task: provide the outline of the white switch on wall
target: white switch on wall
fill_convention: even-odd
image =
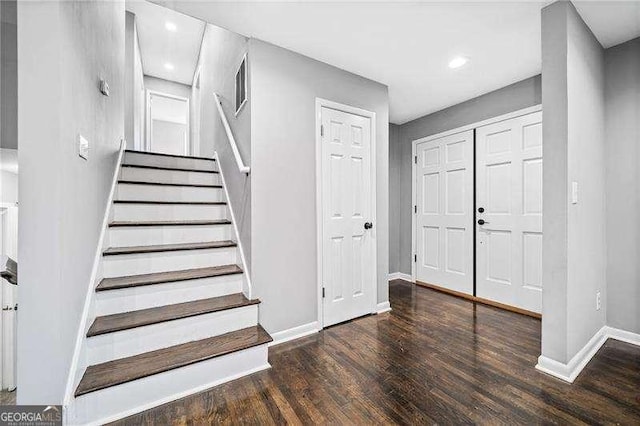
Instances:
[[[89,150],[89,144],[88,140],[83,137],[82,135],[78,135],[78,153],[80,157],[86,160],[88,160]]]
[[[572,181],[572,193],[571,197],[572,201],[572,204],[577,204],[578,202],[578,183],[574,181],[573,183]]]

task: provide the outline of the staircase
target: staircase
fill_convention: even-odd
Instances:
[[[243,292],[246,282],[222,183],[215,159],[184,157],[135,151],[125,151],[119,174],[100,268],[101,272],[92,303],[93,320],[89,322],[83,349],[85,370],[77,384],[70,423],[81,424],[113,420],[268,367],[267,345],[272,339],[258,323],[259,300],[248,298]]]

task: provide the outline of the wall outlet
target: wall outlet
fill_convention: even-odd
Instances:
[[[89,144],[88,140],[83,137],[82,135],[78,135],[78,153],[80,157],[86,160],[88,160],[89,150]]]
[[[601,308],[601,293],[602,292],[598,291],[596,293],[596,310],[600,310]]]

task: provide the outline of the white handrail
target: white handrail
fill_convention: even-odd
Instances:
[[[217,93],[214,93],[214,96],[219,114],[227,135],[233,153],[238,167],[240,172],[248,175],[250,172],[250,167],[245,165],[241,157],[234,137],[225,114],[219,97]]]

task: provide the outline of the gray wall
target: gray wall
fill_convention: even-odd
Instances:
[[[146,90],[151,90],[186,98],[189,99],[191,96],[191,86],[180,83],[159,78],[147,75],[144,75],[144,85]]]
[[[567,356],[570,360],[606,322],[606,240],[605,227],[593,225],[606,223],[605,206],[604,64],[604,50],[576,10],[573,4],[569,4],[567,33],[568,47],[567,55],[568,69],[568,149],[569,153],[568,172],[569,183],[575,181],[579,183],[579,203],[568,207],[568,310],[567,314],[568,328],[568,339]],[[596,291],[601,291],[602,309],[596,312]]]
[[[606,174],[607,240],[607,325],[640,334],[640,230],[640,37],[623,44],[607,49],[605,53],[605,87],[607,158]]]
[[[316,151],[315,139],[316,97],[322,98],[376,112],[377,217],[376,222],[378,303],[388,301],[388,255],[389,195],[388,180],[389,166],[388,90],[385,86],[293,52],[255,39],[251,39],[249,53],[251,68],[252,108],[252,181],[253,283],[257,298],[261,298],[260,323],[271,333],[314,322],[317,320]]]
[[[543,105],[545,124],[543,132],[545,157],[543,198],[545,206],[543,248],[543,283],[542,355],[566,364],[606,322],[606,251],[604,186],[605,170],[604,103],[604,51],[570,2],[558,2],[544,8],[542,13],[543,35]],[[579,183],[579,203],[571,204],[571,185],[574,181]],[[601,291],[603,304],[600,310],[596,310],[596,291]]]
[[[543,145],[544,157],[543,180],[543,203],[544,207],[543,224],[543,286],[542,353],[548,357],[564,363],[567,359],[567,225],[567,190],[568,133],[567,64],[567,16],[567,9],[560,3],[556,3],[542,10],[542,58],[544,78],[542,86],[543,100]]]
[[[400,125],[390,142],[401,146],[391,147],[391,151],[395,151],[394,158],[390,159],[390,167],[394,168],[399,163],[399,176],[397,180],[390,176],[390,193],[400,197],[396,200],[397,204],[392,204],[391,208],[398,211],[389,215],[399,215],[399,223],[397,227],[392,225],[390,231],[390,242],[398,240],[399,244],[397,269],[393,269],[388,272],[399,272],[411,274],[412,253],[411,249],[412,191],[412,141],[418,139],[443,132],[518,110],[541,104],[541,76],[539,75],[513,84],[462,103]],[[390,248],[390,256],[395,256],[394,251]],[[399,236],[393,235],[398,228]],[[390,268],[393,262],[390,258]],[[396,169],[391,169],[394,174]]]
[[[125,21],[125,104],[124,115],[125,137],[129,149],[142,149],[144,142],[144,124],[145,102],[143,72],[136,25],[136,18],[134,14],[127,11]]]
[[[0,1],[0,148],[17,149],[18,138],[17,133],[18,126],[17,119],[17,90],[18,85],[17,62],[17,4],[16,0]]]
[[[86,296],[93,283],[89,282],[121,139],[124,135],[123,115],[124,97],[124,5],[123,1],[51,2],[19,2],[18,7],[18,112],[20,181],[19,240],[20,277],[17,361],[18,404],[61,404]],[[86,162],[77,155],[77,134],[83,134],[90,142],[90,158]],[[102,96],[98,89],[101,76],[109,82],[111,97]]]
[[[201,69],[200,108],[200,155],[212,156],[214,151],[218,152],[220,167],[224,174],[230,198],[230,202],[233,209],[248,267],[251,272],[251,178],[239,172],[225,131],[222,125],[213,95],[214,92],[219,94],[225,113],[237,143],[240,153],[245,164],[252,165],[251,148],[251,87],[248,88],[248,100],[239,114],[235,117],[235,73],[247,49],[248,38],[212,25],[207,25],[203,41],[200,60]],[[250,71],[251,63],[249,58],[248,62]]]

